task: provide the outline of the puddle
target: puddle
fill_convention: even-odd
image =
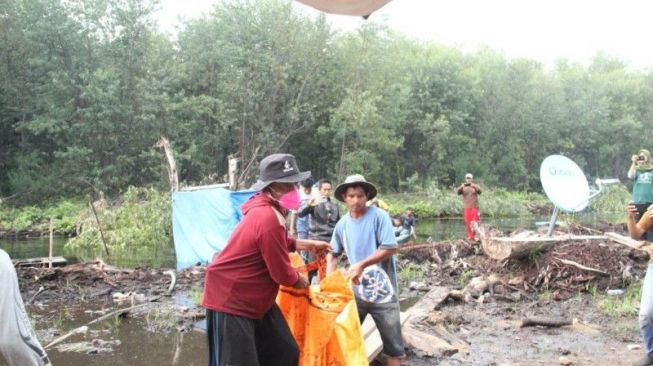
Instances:
[[[47,352],[54,365],[81,365],[94,366],[117,365],[142,366],[159,365],[206,365],[208,361],[208,353],[206,336],[204,332],[193,330],[189,332],[181,333],[175,331],[167,332],[148,332],[147,316],[142,314],[135,314],[135,318],[129,317],[109,320],[91,326],[87,333],[70,337],[60,344],[68,344],[82,342],[106,343],[111,344],[112,351],[92,354],[69,352],[60,352],[55,347]],[[36,322],[36,329],[43,345],[73,329],[101,316],[97,311],[102,308],[102,304],[97,305],[90,312],[86,303],[87,309],[65,307],[55,310],[51,308],[42,310],[33,306],[31,312]],[[53,325],[60,329],[58,336],[52,333]],[[170,305],[152,304],[159,309]]]

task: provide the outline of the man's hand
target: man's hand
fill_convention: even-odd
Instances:
[[[627,212],[628,218],[630,218],[634,219],[635,217],[638,213],[637,207],[635,206],[633,202],[630,202],[627,207]],[[647,211],[647,215],[648,213],[650,211]]]
[[[309,202],[309,206],[311,207],[315,207],[319,203],[318,199],[314,198]]]
[[[360,283],[360,277],[364,269],[364,267],[359,263],[350,267],[349,272],[349,274],[351,277],[352,282],[357,285]]]
[[[320,241],[316,240],[313,244],[309,250],[316,255],[324,255],[330,251],[331,249],[331,244],[325,241]]]
[[[298,279],[294,285],[293,284],[293,288],[301,289],[309,287],[310,284],[307,278],[301,274],[299,274]]]

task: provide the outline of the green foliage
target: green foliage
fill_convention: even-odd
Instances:
[[[425,218],[459,216],[462,211],[461,198],[453,189],[449,190],[438,188],[434,183],[430,183],[426,191],[400,194],[390,194],[382,197],[390,206],[391,215],[401,215],[407,207],[413,208],[417,217],[424,219]],[[515,217],[529,214],[528,206],[546,207],[548,201],[543,195],[534,193],[510,192],[501,188],[494,189],[484,189],[479,199],[482,215],[489,217]]]
[[[542,247],[540,246],[533,246],[529,251],[527,258],[528,262],[534,263],[538,260],[539,260],[543,253]]]
[[[401,211],[406,204],[416,206],[421,217],[460,215],[459,203],[449,190],[458,185],[464,174],[471,171],[486,190],[481,199],[481,212],[488,216],[516,216],[528,212],[523,203],[537,201],[501,191],[541,192],[538,167],[546,156],[556,153],[571,157],[591,177],[623,177],[630,163],[629,155],[652,142],[653,74],[650,70],[631,71],[623,61],[599,54],[588,67],[562,60],[551,69],[529,59],[511,59],[487,48],[471,54],[452,47],[410,39],[371,19],[354,32],[335,32],[323,16],[312,17],[296,11],[291,2],[278,0],[231,0],[218,2],[210,14],[183,22],[178,32],[170,37],[155,27],[156,0],[32,0],[5,0],[0,23],[0,151],[0,198],[28,191],[14,198],[17,205],[32,205],[64,197],[81,197],[100,190],[113,198],[131,186],[165,187],[167,176],[163,157],[152,147],[162,134],[172,141],[181,183],[194,184],[227,174],[227,155],[237,154],[243,167],[251,166],[243,175],[250,184],[256,177],[256,162],[269,153],[284,151],[297,155],[301,169],[311,170],[316,178],[327,177],[340,181],[348,173],[363,173],[384,192],[429,192],[429,198],[399,197],[392,210]],[[590,211],[622,210],[625,187],[616,192],[607,192],[590,205]],[[27,212],[13,224],[26,229],[40,219]],[[63,220],[61,231],[71,232],[71,222]]]
[[[63,200],[43,208],[35,206],[14,207],[10,206],[0,208],[0,230],[13,231],[19,232],[24,231],[34,231],[44,233],[49,232],[49,219],[53,218],[53,230],[56,235],[71,235],[75,234],[76,226],[76,219],[84,204],[78,201]]]
[[[132,267],[145,264],[157,267],[164,266],[167,255],[172,251],[171,230],[171,209],[170,194],[162,193],[152,188],[138,188],[130,187],[117,203],[111,206],[105,201],[96,202],[97,221],[90,208],[83,211],[79,218],[82,230],[79,236],[69,241],[64,248],[68,251],[73,251],[77,253],[83,253],[83,259],[90,259],[105,256],[103,237],[110,254],[109,261],[124,266]],[[101,226],[98,228],[98,219]]]
[[[202,288],[193,288],[190,293],[190,296],[194,304],[198,306],[201,306],[202,302],[203,290]]]
[[[588,288],[588,291],[594,299],[597,295],[598,291],[598,284],[595,282],[591,282],[591,283]]]
[[[592,200],[588,208],[592,212],[625,212],[625,208],[631,199],[631,194],[624,185],[620,184],[618,185],[608,185],[602,193]]]

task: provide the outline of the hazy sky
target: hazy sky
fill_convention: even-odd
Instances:
[[[383,20],[391,27],[412,37],[434,41],[472,51],[483,45],[502,52],[510,58],[523,57],[538,60],[550,66],[559,57],[587,64],[599,50],[625,61],[634,69],[653,67],[653,19],[653,0],[448,0],[394,0],[371,16],[370,20]],[[160,22],[164,28],[170,29],[178,16],[193,17],[209,10],[218,0],[161,0],[162,9],[159,13]],[[328,18],[335,27],[345,30],[352,30],[364,22],[363,18],[329,15]],[[295,2],[297,8],[309,14],[318,13],[310,8]]]

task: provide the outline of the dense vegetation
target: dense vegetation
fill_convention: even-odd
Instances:
[[[653,141],[650,126],[653,114],[653,72],[630,70],[622,61],[599,53],[588,67],[561,60],[551,69],[529,59],[509,59],[491,49],[469,54],[435,43],[417,42],[372,21],[354,33],[337,33],[321,16],[314,19],[296,12],[289,0],[223,1],[207,16],[186,22],[174,37],[160,32],[153,21],[156,0],[5,0],[0,13],[0,198],[15,195],[15,202],[28,203],[64,197],[80,197],[99,189],[111,195],[126,191],[128,186],[153,186],[166,189],[167,181],[163,156],[152,147],[162,134],[170,138],[176,153],[181,181],[188,183],[204,182],[210,174],[225,175],[227,155],[237,153],[245,167],[267,153],[286,151],[298,155],[300,168],[312,170],[315,176],[339,179],[348,173],[361,172],[388,192],[417,187],[437,193],[438,189],[455,185],[468,170],[483,184],[511,191],[539,191],[538,167],[544,157],[555,152],[572,157],[590,177],[624,177],[631,153]],[[256,169],[251,169],[247,178],[253,179]]]

